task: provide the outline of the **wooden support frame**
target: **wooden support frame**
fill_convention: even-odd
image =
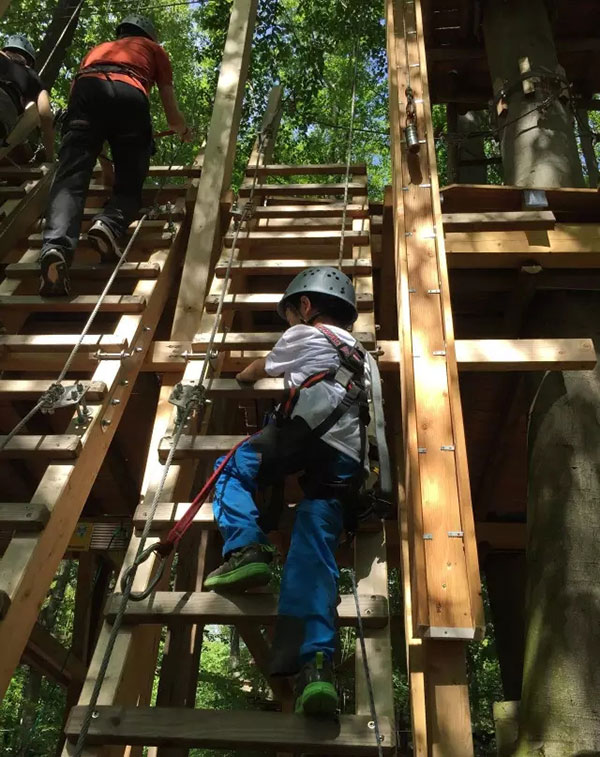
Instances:
[[[431,638],[474,638],[482,634],[484,625],[477,554],[458,381],[446,261],[444,249],[420,1],[387,0],[387,16],[396,255],[400,314],[399,330],[402,347],[402,387],[408,509],[411,550],[411,578],[415,634]],[[413,87],[421,145],[419,155],[409,153],[400,142],[405,116],[406,87]]]

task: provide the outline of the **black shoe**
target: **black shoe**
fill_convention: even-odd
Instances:
[[[236,592],[243,591],[251,587],[264,586],[270,582],[272,575],[271,564],[273,557],[274,548],[268,545],[254,543],[232,552],[221,566],[209,574],[204,583],[205,588]]]
[[[88,231],[87,237],[91,246],[99,252],[101,258],[101,262],[105,263],[116,262],[121,258],[122,254],[118,244],[117,238],[110,228],[101,220],[96,220],[92,225]]]
[[[299,674],[296,685],[296,693],[295,712],[311,716],[335,717],[338,710],[338,697],[332,665],[327,656],[322,652],[317,652],[313,661],[305,664]]]
[[[39,294],[44,297],[68,296],[70,293],[70,281],[68,268],[64,254],[59,250],[55,249],[51,249],[40,256],[40,263],[41,277]]]

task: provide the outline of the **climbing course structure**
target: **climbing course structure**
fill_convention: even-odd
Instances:
[[[283,98],[280,86],[273,87],[237,196],[231,190],[232,170],[258,0],[234,0],[206,146],[192,166],[152,166],[144,195],[144,208],[130,229],[125,254],[116,266],[99,264],[83,235],[72,272],[74,295],[46,300],[36,295],[44,207],[53,166],[0,165],[0,249],[4,278],[0,285],[0,478],[5,501],[0,504],[0,670],[3,693],[21,659],[68,687],[64,756],[128,754],[185,755],[191,747],[256,751],[261,754],[376,755],[409,754],[460,757],[473,755],[465,647],[485,634],[479,559],[524,552],[524,519],[495,517],[491,508],[499,466],[512,466],[507,454],[521,406],[509,403],[501,453],[490,451],[485,469],[473,446],[487,440],[475,401],[485,396],[488,374],[501,374],[509,391],[517,373],[594,368],[594,344],[585,335],[521,339],[519,324],[535,286],[559,286],[548,269],[598,265],[596,232],[583,227],[600,208],[595,191],[461,185],[439,188],[426,52],[433,2],[385,0],[393,177],[382,203],[369,202],[367,165],[351,161],[351,133],[346,164],[284,165],[273,163]],[[353,333],[378,361],[382,374],[387,440],[392,453],[395,498],[389,518],[365,520],[352,542],[339,547],[339,564],[351,570],[351,590],[340,594],[338,625],[356,629],[354,710],[329,721],[295,715],[292,683],[273,678],[270,711],[216,711],[195,709],[205,625],[234,625],[267,681],[277,596],[263,590],[232,597],[203,590],[204,577],[220,562],[220,545],[210,498],[189,502],[211,473],[215,460],[256,429],[282,393],[282,380],[268,378],[249,386],[234,379],[239,370],[274,346],[283,326],[274,311],[291,276],[313,265],[335,265],[354,279],[359,315]],[[65,649],[37,622],[40,608],[64,555],[79,557],[79,567],[72,648]],[[413,734],[399,738],[395,723],[392,648],[406,651]],[[464,327],[465,315],[483,307],[472,281],[481,291],[509,292],[505,326],[483,332]],[[270,537],[285,557],[299,487],[292,482]],[[83,231],[109,191],[98,168],[91,183]],[[399,568],[401,596],[390,596],[390,570]],[[575,231],[559,227],[564,216],[579,225]],[[158,675],[156,669],[163,628],[166,632]]]

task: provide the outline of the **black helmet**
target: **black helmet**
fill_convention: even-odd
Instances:
[[[288,286],[277,308],[279,314],[284,320],[287,300],[292,296],[300,294],[322,294],[339,300],[345,307],[347,314],[345,321],[349,323],[354,323],[358,316],[356,305],[356,297],[354,287],[348,276],[336,268],[325,266],[306,269],[296,276]]]
[[[117,27],[116,31],[118,36],[123,31],[125,27],[134,27],[142,33],[142,35],[147,37],[156,42],[158,41],[158,33],[152,21],[146,17],[135,13],[133,13],[124,18]]]
[[[8,36],[5,41],[2,50],[13,50],[24,56],[28,62],[30,66],[34,67],[36,59],[35,50],[33,46],[25,36],[20,34]]]

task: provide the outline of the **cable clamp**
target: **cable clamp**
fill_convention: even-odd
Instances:
[[[94,358],[98,360],[122,360],[131,357],[132,354],[133,353],[124,349],[119,352],[106,352],[99,350],[94,354]]]
[[[177,407],[177,419],[178,423],[183,423],[194,409],[202,405],[206,402],[206,389],[203,385],[191,380],[187,380],[179,383],[174,387],[169,398],[169,402]]]
[[[61,384],[57,383],[52,384],[45,393],[44,400],[40,410],[42,414],[52,414],[59,408],[76,405],[78,414],[78,422],[83,423],[89,417],[90,412],[85,401],[85,395],[90,385],[82,382],[77,382],[72,385],[66,387]]]

